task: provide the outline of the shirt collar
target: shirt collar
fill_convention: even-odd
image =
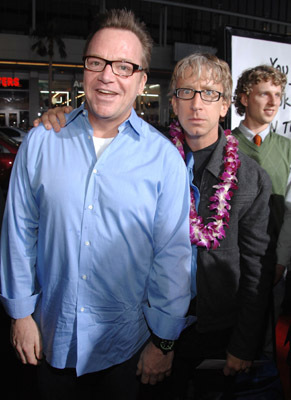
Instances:
[[[135,133],[140,136],[144,136],[145,134],[143,127],[142,129],[143,120],[138,116],[133,108],[132,107],[131,113],[128,119],[121,124],[119,128],[119,132],[121,132],[127,128],[127,126],[131,126]]]
[[[248,140],[252,141],[254,137],[256,134],[254,133],[248,128],[243,124],[243,121],[241,121],[239,127],[239,129],[244,135]],[[269,133],[270,131],[270,127],[269,125],[266,129],[260,132],[259,133],[262,139],[263,142],[264,140]]]
[[[84,105],[84,103],[81,103],[83,104],[79,107],[75,109],[69,114],[67,115],[67,119],[66,126],[68,125],[77,118],[77,116],[83,113],[83,115],[87,115],[87,110],[85,110]]]
[[[123,132],[128,126],[131,126],[136,134],[141,135],[139,136],[144,136],[144,132],[142,128],[142,119],[138,116],[133,108],[132,107],[131,113],[128,119],[123,122],[119,127],[119,133]],[[88,112],[85,108],[85,102],[78,108],[73,110],[68,116],[66,125],[70,124],[76,118],[81,114],[82,114],[88,118]]]

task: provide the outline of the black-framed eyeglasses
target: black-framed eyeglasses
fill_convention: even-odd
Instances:
[[[190,100],[194,98],[197,92],[198,93],[199,93],[200,97],[203,101],[212,102],[220,101],[219,100],[223,95],[224,94],[220,92],[215,90],[207,90],[209,89],[201,90],[196,90],[188,88],[178,88],[174,91],[174,95],[178,98],[186,100]]]
[[[86,69],[95,72],[102,72],[108,64],[110,65],[114,74],[120,76],[128,77],[133,75],[133,73],[143,71],[143,67],[133,63],[127,61],[121,60],[117,60],[111,61],[98,57],[88,55],[83,57],[84,67]]]

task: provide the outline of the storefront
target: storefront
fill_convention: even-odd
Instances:
[[[23,79],[16,75],[11,76],[3,74],[0,74],[0,126],[14,126],[21,127],[27,130],[29,123],[29,79]]]
[[[37,68],[36,63],[32,63],[26,70],[21,70],[19,67],[11,70],[0,70],[0,126],[15,126],[27,131],[32,126],[33,120],[39,116],[49,108],[49,89],[47,68]],[[135,107],[137,114],[145,120],[158,128],[165,126],[169,119],[169,102],[167,96],[167,84],[153,83],[149,80],[142,95],[137,97]],[[62,68],[54,67],[52,91],[52,107],[70,105],[74,108],[78,107],[84,100],[83,81],[82,83],[83,72],[80,68]]]

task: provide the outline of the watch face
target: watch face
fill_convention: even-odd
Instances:
[[[169,351],[173,350],[174,346],[174,344],[175,342],[171,340],[161,340],[160,344],[160,348],[165,351]]]

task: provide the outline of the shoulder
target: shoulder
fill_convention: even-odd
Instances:
[[[73,110],[70,114],[65,114],[66,120],[66,125],[58,132],[56,132],[52,129],[47,130],[42,123],[36,128],[31,129],[31,130],[27,136],[29,142],[42,143],[43,141],[53,143],[55,140],[66,139],[73,136],[80,135],[84,133],[86,124],[84,120],[88,120],[88,111],[84,109],[83,105],[78,108]]]
[[[160,130],[149,123],[143,120],[143,119],[139,117],[135,120],[135,124],[133,126],[141,135],[149,139],[150,140],[154,140],[154,139],[158,140],[162,142],[165,141],[169,141],[168,137],[167,136],[167,130],[164,128]]]
[[[168,135],[167,128],[162,128],[162,131],[156,128],[140,118],[140,129],[141,135],[144,139],[146,145],[150,147],[154,147],[158,150],[161,157],[170,155],[179,161],[184,162],[179,152],[170,139]]]
[[[19,149],[19,152],[22,152],[32,144],[30,143],[36,144],[38,141],[41,142],[43,137],[50,132],[44,128],[43,124],[41,124],[36,128],[32,128],[24,138]]]
[[[287,137],[275,132],[270,132],[270,139],[278,145],[282,146],[282,148],[286,148],[291,149],[291,139],[288,137]]]
[[[237,127],[231,131],[232,135],[238,140],[240,145],[244,142],[249,140],[245,138],[245,136],[243,132],[238,128],[240,127]]]
[[[258,189],[261,187],[271,188],[271,181],[269,176],[267,172],[253,159],[241,151],[239,149],[238,153],[241,164],[238,170],[238,174],[239,186],[243,185],[249,188],[253,187],[253,188],[257,187]]]
[[[57,134],[53,129],[49,130],[45,129],[45,127],[41,124],[36,128],[31,129],[27,135],[26,135],[25,139],[20,147],[24,144],[29,148],[30,147],[39,146],[43,143],[47,141],[53,140],[54,138]],[[63,131],[67,128],[62,128],[61,132],[59,135],[62,133],[63,135]]]
[[[291,143],[291,139],[289,138],[290,137],[284,136],[276,132],[272,131],[271,133],[270,131],[270,136],[275,140],[279,142],[286,143]]]
[[[238,127],[235,128],[231,131],[233,135],[238,136],[236,135],[241,135],[242,134]]]
[[[282,135],[275,132],[270,132],[270,142],[272,146],[277,148],[282,157],[284,154],[289,163],[291,163],[291,139],[288,137]]]

